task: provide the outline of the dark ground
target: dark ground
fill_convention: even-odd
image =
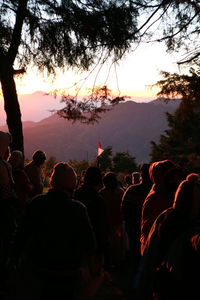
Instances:
[[[94,300],[134,300],[133,292],[132,288],[133,282],[133,276],[128,268],[124,266],[119,267],[111,268],[109,270],[105,270],[103,278],[101,284],[100,284],[94,297]]]
[[[130,267],[124,266],[126,265],[122,265],[117,267],[111,267],[103,271],[101,276],[95,279],[92,283],[89,289],[89,296],[87,291],[83,300],[135,300],[135,297],[133,295],[132,284],[133,286],[133,275],[131,272]],[[0,288],[0,299],[7,300],[7,293],[4,289]]]

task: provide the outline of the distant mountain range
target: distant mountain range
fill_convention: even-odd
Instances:
[[[51,110],[56,109],[62,108],[64,106],[63,105],[60,101],[60,97],[56,97],[56,99],[54,96],[41,91],[38,91],[31,94],[20,95],[18,96],[19,100],[20,108],[22,115],[22,120],[25,121],[29,121],[29,120],[38,122],[39,121],[51,115]],[[4,110],[4,104],[3,100],[0,94],[0,123],[1,125],[5,124],[6,120],[6,116]]]
[[[37,122],[23,122],[25,147],[25,154],[27,158],[31,158],[32,153],[37,149],[41,149],[45,151],[48,157],[55,156],[58,161],[67,161],[71,159],[81,160],[85,159],[92,160],[96,157],[98,140],[104,148],[112,145],[113,153],[128,151],[131,155],[135,157],[138,163],[146,162],[149,160],[149,156],[151,149],[150,141],[158,142],[160,136],[167,128],[166,112],[172,113],[178,108],[179,100],[166,103],[162,100],[154,100],[147,103],[137,103],[133,101],[129,101],[117,105],[111,110],[104,114],[98,123],[94,125],[84,125],[79,122],[73,123],[61,118],[56,114]]]

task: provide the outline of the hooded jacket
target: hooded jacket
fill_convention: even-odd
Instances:
[[[143,252],[148,235],[153,224],[158,215],[168,208],[172,206],[174,194],[177,186],[181,179],[180,173],[180,167],[176,166],[172,161],[168,160],[165,160],[152,163],[149,170],[150,177],[153,183],[153,185],[143,204],[142,210],[141,227],[141,255]],[[174,174],[178,175],[174,180],[173,178]]]

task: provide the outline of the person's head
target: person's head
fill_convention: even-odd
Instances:
[[[132,175],[132,182],[133,184],[137,184],[140,183],[140,173],[138,172],[133,172]]]
[[[117,188],[119,185],[117,177],[115,173],[111,172],[108,172],[104,175],[103,180],[103,184],[104,184],[106,188],[113,189]]]
[[[36,165],[41,165],[45,162],[46,158],[46,155],[44,151],[40,150],[37,150],[33,153],[32,158],[33,160]]]
[[[177,210],[182,213],[185,217],[190,217],[188,218],[192,220],[196,219],[200,220],[200,175],[195,173],[192,173],[187,176],[185,180],[182,181],[179,185],[175,194],[173,206],[174,209]]]
[[[180,182],[183,180],[183,175],[182,170],[180,167],[170,160],[164,160],[162,161],[158,161],[151,164],[149,170],[150,178],[152,182],[158,186],[164,186],[168,188],[168,190],[175,190]]]
[[[50,184],[53,188],[65,191],[73,191],[75,188],[77,184],[77,176],[73,168],[67,163],[63,162],[56,163],[51,174],[50,179]]]
[[[89,166],[85,173],[84,178],[84,184],[85,184],[91,187],[96,189],[97,190],[101,189],[103,187],[102,176],[101,170],[97,167],[93,166],[90,167]]]
[[[132,185],[132,176],[130,174],[126,174],[124,178],[125,183],[127,186]]]
[[[140,174],[142,181],[149,181],[149,182],[151,181],[149,173],[149,169],[151,164],[149,163],[144,163],[140,165]]]
[[[9,152],[9,147],[12,141],[12,137],[10,133],[6,132],[0,131],[0,156],[4,159],[5,159],[5,155],[8,150]]]
[[[22,154],[22,152],[18,150],[15,150],[11,152],[9,158],[8,162],[10,163],[13,169],[19,168],[23,168],[24,164],[23,152]]]

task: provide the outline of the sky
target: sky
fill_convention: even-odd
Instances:
[[[77,74],[69,70],[68,72],[58,74],[57,78],[54,83],[49,77],[45,76],[43,77],[35,71],[31,70],[25,75],[23,79],[17,80],[17,84],[18,94],[30,94],[36,91],[43,91],[48,92],[55,89],[68,89],[69,93],[73,93],[72,87],[76,81],[78,87],[81,87],[80,94],[84,94],[86,93],[85,89],[90,88],[94,85],[94,81],[98,85],[103,85],[105,84],[114,91],[133,97],[155,97],[157,90],[148,88],[148,86],[157,82],[160,78],[159,72],[161,70],[173,72],[179,72],[177,64],[178,55],[170,55],[166,53],[164,44],[155,43],[157,44],[150,44],[142,45],[132,52],[126,55],[117,65],[110,67],[111,63],[109,62],[101,69],[96,68],[86,81],[80,80],[87,77],[89,73]]]
[[[47,98],[45,94],[57,89],[64,90],[67,94],[72,94],[76,93],[74,86],[75,81],[77,83],[76,87],[79,91],[79,95],[84,95],[88,93],[88,89],[93,87],[94,84],[101,86],[106,84],[114,93],[123,96],[128,96],[135,101],[140,102],[144,102],[155,99],[158,89],[149,87],[161,79],[160,74],[160,70],[179,73],[183,71],[178,68],[177,61],[181,58],[179,53],[172,55],[167,54],[164,44],[160,43],[156,43],[154,44],[148,44],[139,46],[136,50],[128,54],[114,66],[109,62],[100,69],[95,69],[93,73],[88,77],[88,72],[76,74],[75,71],[69,70],[64,73],[58,73],[57,79],[53,81],[50,77],[40,74],[33,69],[27,70],[27,73],[21,78],[17,78],[16,81],[17,90],[22,113],[22,121],[38,121],[50,115],[51,114],[50,109],[62,107],[58,98],[54,99]],[[3,101],[1,98],[0,105],[0,124],[5,123],[5,114],[3,108]],[[38,91],[43,92],[43,97],[38,94]]]

